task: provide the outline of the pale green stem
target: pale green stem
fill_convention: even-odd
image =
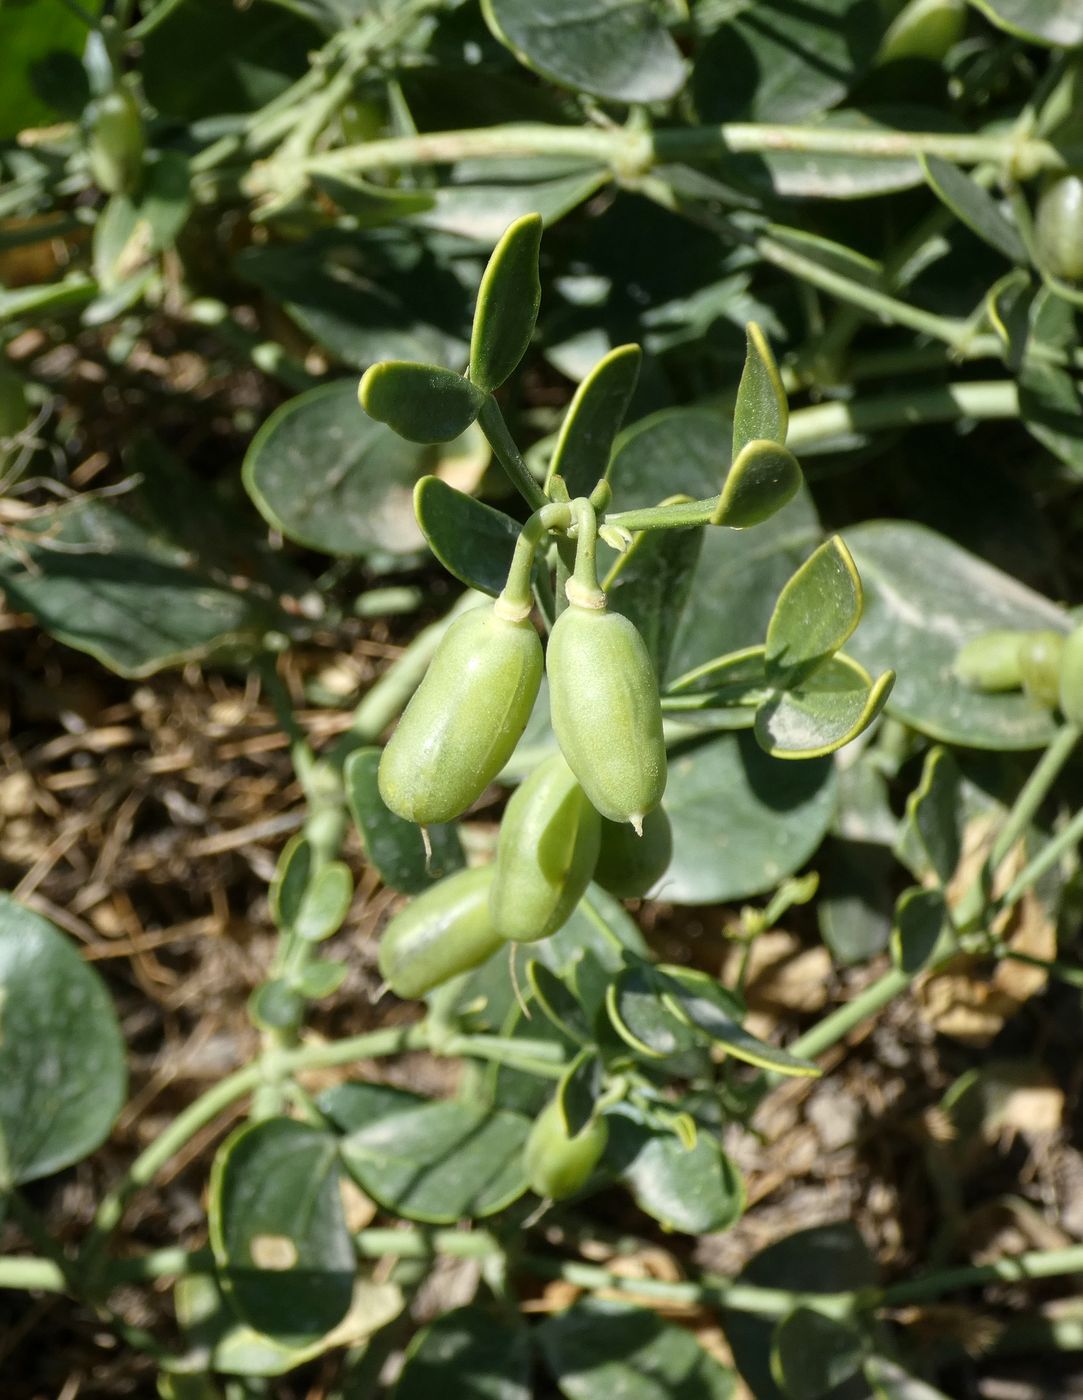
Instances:
[[[893,966],[861,993],[829,1015],[787,1047],[788,1051],[799,1058],[813,1059],[844,1038],[863,1021],[875,1015],[909,987],[912,980],[911,975]]]
[[[1083,1245],[1066,1248],[1031,1252],[1001,1259],[992,1263],[942,1270],[880,1290],[873,1300],[877,1306],[894,1307],[935,1298],[952,1291],[993,1282],[1022,1282],[1083,1272]]]
[[[1078,726],[1066,722],[1058,731],[1017,796],[983,866],[955,910],[956,925],[965,932],[983,920],[987,912],[995,873],[1031,824],[1039,808],[1074,751],[1083,733]]]
[[[1009,910],[1066,854],[1083,841],[1083,808],[1072,819],[1065,828],[1050,840],[1038,855],[1025,866],[1006,893],[996,904],[997,910]]]
[[[575,128],[531,123],[510,123],[498,127],[438,132],[366,142],[311,157],[298,168],[308,173],[340,173],[475,160],[565,156],[612,168],[619,175],[634,179],[656,165],[676,161],[713,160],[726,155],[777,152],[813,153],[875,160],[931,154],[966,166],[988,162],[1012,167],[1023,178],[1083,162],[1083,151],[1058,147],[1045,140],[938,132],[882,131],[743,123],[664,129],[652,133],[638,129]],[[282,178],[294,178],[292,168],[279,176],[271,162],[250,172],[244,183],[250,194],[264,194]]]
[[[491,395],[486,399],[477,420],[495,455],[511,481],[530,506],[532,511],[537,511],[549,503],[542,488],[532,476],[513,441],[496,400]]]
[[[524,525],[517,540],[506,584],[500,596],[513,608],[530,610],[532,603],[532,578],[535,555],[539,544],[551,529],[566,529],[571,522],[572,514],[569,505],[554,502],[534,512]]]
[[[597,605],[604,606],[605,596],[599,585],[597,570],[597,520],[593,506],[587,498],[581,497],[571,503],[576,521],[576,547],[573,577],[576,587],[576,600],[581,604],[588,599],[597,601]]]

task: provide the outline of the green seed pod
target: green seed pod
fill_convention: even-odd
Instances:
[[[1067,637],[1061,656],[1059,686],[1059,704],[1065,718],[1073,724],[1083,726],[1083,626],[1079,626]]]
[[[961,648],[954,663],[954,672],[963,683],[974,689],[985,692],[1001,692],[1019,688],[1022,682],[1019,656],[1020,646],[1027,634],[1018,630],[999,629],[991,631],[974,638]]]
[[[138,103],[126,87],[116,87],[96,101],[90,111],[88,152],[92,174],[99,187],[109,194],[132,192],[139,184],[145,148],[143,125]]]
[[[446,981],[483,963],[505,943],[493,927],[489,911],[489,895],[494,867],[488,866],[461,870],[425,890],[393,918],[380,938],[378,968],[390,988],[402,999],[418,999]]]
[[[608,1126],[604,1118],[595,1118],[575,1136],[569,1136],[558,1102],[554,1098],[543,1110],[535,1122],[524,1147],[524,1168],[530,1187],[537,1195],[550,1200],[560,1200],[574,1194],[586,1184],[604,1153],[608,1140]]]
[[[490,902],[493,924],[503,937],[516,942],[535,942],[557,931],[567,921],[589,885],[599,853],[601,819],[560,753],[542,763],[511,797],[501,825]]]
[[[641,897],[658,882],[668,868],[672,857],[672,827],[664,810],[660,805],[644,818],[642,836],[638,837],[628,825],[602,820],[600,851],[594,874],[595,881],[616,897],[624,899]]]
[[[1045,188],[1039,198],[1035,216],[1035,238],[1039,261],[1046,270],[1056,276],[1072,282],[1083,280],[1083,178],[1079,174],[1069,173],[1054,178]]]
[[[660,803],[665,789],[667,772],[658,684],[646,646],[634,624],[622,615],[572,602],[556,621],[549,640],[547,659],[552,724],[565,759],[596,809],[613,822],[630,822],[639,831],[644,817]]]
[[[544,664],[541,642],[529,618],[514,620],[502,614],[500,603],[472,609],[450,627],[383,753],[378,774],[379,790],[387,806],[399,816],[423,825],[446,822],[458,817],[476,800],[509,759],[526,726],[538,691]]]
[[[966,26],[967,14],[966,0],[909,0],[887,29],[876,57],[877,65],[906,60],[922,60],[939,63],[962,36]]]
[[[1025,692],[1040,704],[1051,709],[1057,706],[1059,699],[1061,660],[1066,641],[1065,634],[1052,630],[1042,630],[1025,635],[1019,647],[1019,659],[1022,685]]]

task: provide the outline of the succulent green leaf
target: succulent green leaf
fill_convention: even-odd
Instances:
[[[708,1036],[735,1058],[777,1073],[790,1076],[817,1076],[822,1072],[814,1062],[797,1057],[754,1036],[740,1025],[741,1008],[731,993],[705,974],[677,967],[668,967],[664,969],[665,981],[661,991],[663,1001],[679,1018]]]
[[[300,1021],[303,1011],[303,1000],[297,989],[285,978],[274,978],[257,986],[248,999],[248,1014],[254,1025],[261,1030],[278,1030],[297,1025]]]
[[[423,836],[420,826],[393,814],[380,797],[377,778],[381,750],[375,746],[355,750],[347,759],[343,772],[348,807],[362,839],[367,857],[385,884],[404,893],[414,894],[462,867],[466,860],[455,824],[432,824]],[[429,851],[425,846],[425,835],[429,843]]]
[[[279,613],[253,592],[232,587],[218,575],[193,563],[192,554],[103,501],[83,497],[46,509],[21,525],[18,546],[0,540],[0,585],[10,609],[32,613],[46,631],[61,641],[91,655],[120,675],[141,678],[171,665],[199,658],[225,645],[254,645],[268,628],[281,621]]]
[[[320,1000],[331,995],[341,987],[349,970],[347,962],[326,959],[310,963],[298,974],[293,977],[293,984],[300,995],[309,1000]]]
[[[235,1311],[250,1326],[288,1347],[306,1346],[327,1333],[343,1319],[351,1304],[356,1266],[353,1245],[343,1214],[336,1140],[333,1134],[289,1118],[271,1118],[243,1125],[230,1136],[217,1153],[211,1175],[209,1217],[211,1243],[226,1292]]]
[[[314,857],[312,845],[304,834],[300,832],[293,836],[284,848],[279,858],[269,892],[269,899],[273,920],[279,929],[292,929],[297,921],[311,877]]]
[[[1029,358],[1023,365],[1019,378],[1019,412],[1023,424],[1035,439],[1078,474],[1083,475],[1083,397],[1078,384],[1065,369]]]
[[[662,102],[674,96],[683,85],[687,71],[679,50],[648,0],[549,0],[540,5],[533,0],[482,0],[482,10],[491,31],[524,65],[562,85],[604,99],[629,103]]]
[[[358,391],[359,403],[370,417],[391,427],[394,432],[411,442],[426,444],[450,441],[464,432],[476,418],[485,400],[484,392],[474,383],[453,371],[437,366],[404,361],[382,361],[370,367],[362,377]]]
[[[689,595],[703,543],[704,530],[699,528],[639,532],[626,551],[618,557],[604,582],[611,609],[627,617],[635,624],[647,647],[656,675],[665,675],[678,625]]]
[[[434,1396],[457,1394],[488,1400],[531,1400],[531,1351],[528,1331],[512,1312],[490,1310],[475,1304],[445,1312],[416,1335],[407,1349],[404,1365],[394,1389],[394,1400],[433,1400]]]
[[[1000,278],[987,292],[984,303],[985,313],[994,331],[1003,343],[1006,363],[1017,373],[1023,363],[1030,334],[1030,310],[1036,293],[1030,272],[1017,266]]]
[[[788,402],[775,359],[765,335],[757,323],[749,322],[746,328],[747,349],[744,367],[739,385],[734,413],[734,428],[732,458],[735,463],[746,446],[755,440],[763,440],[780,445],[785,443],[788,424]]]
[[[774,441],[754,439],[744,445],[727,474],[711,523],[732,528],[745,528],[762,523],[783,508],[796,494],[803,482],[801,470],[795,458],[785,447]]]
[[[562,476],[571,497],[588,495],[598,480],[608,475],[614,440],[622,424],[636,386],[642,360],[640,346],[631,344],[617,347],[602,358],[580,384],[565,414],[547,474],[546,490],[554,474]]]
[[[876,1264],[856,1227],[848,1219],[794,1232],[759,1252],[738,1275],[738,1282],[800,1294],[838,1293],[865,1290],[877,1284]],[[726,1309],[723,1313],[723,1325],[737,1366],[750,1392],[760,1400],[790,1400],[772,1375],[771,1358],[775,1320]],[[839,1390],[838,1400],[865,1400],[865,1388],[860,1385]]]
[[[906,819],[927,859],[929,868],[943,887],[949,883],[958,865],[962,850],[960,794],[960,774],[958,765],[949,751],[937,745],[927,755],[918,787],[909,796],[906,806]]]
[[[896,904],[895,917],[891,938],[892,957],[897,967],[914,977],[924,969],[950,945],[952,930],[950,918],[942,893],[935,889],[924,889],[916,886],[903,891]]]
[[[494,598],[504,588],[521,525],[505,513],[474,499],[433,475],[420,479],[414,491],[414,508],[418,523],[438,560],[460,581]]]
[[[544,1360],[565,1400],[597,1400],[601,1396],[619,1396],[621,1400],[671,1400],[680,1394],[695,1400],[733,1400],[734,1376],[702,1348],[689,1330],[662,1320],[656,1312],[615,1301],[590,1298],[545,1321],[535,1334]]]
[[[676,1133],[649,1130],[618,1112],[610,1115],[610,1160],[619,1164],[620,1175],[640,1209],[667,1229],[693,1235],[730,1229],[742,1216],[746,1201],[743,1179],[721,1146],[715,1130],[698,1125],[684,1114],[675,1122],[693,1130],[686,1141]]]
[[[223,1296],[216,1278],[208,1275],[189,1275],[177,1281],[174,1294],[177,1319],[188,1343],[206,1357],[214,1372],[227,1376],[265,1377],[282,1375],[333,1348],[359,1345],[400,1313],[404,1305],[402,1290],[396,1283],[376,1283],[362,1277],[356,1280],[350,1308],[339,1324],[322,1337],[304,1347],[289,1347],[242,1322]],[[178,1393],[175,1400],[211,1400],[211,1396],[189,1395],[187,1391]]]
[[[531,1124],[519,1115],[489,1108],[481,1104],[450,1101],[424,1103],[372,1121],[350,1132],[340,1145],[344,1164],[361,1188],[381,1205],[403,1217],[427,1223],[450,1224],[466,1218],[480,1218],[503,1210],[528,1189],[521,1155]]]
[[[888,670],[873,683],[864,668],[844,654],[837,654],[789,689],[777,691],[758,706],[753,730],[760,745],[773,756],[786,759],[808,759],[832,753],[854,739],[868,727],[884,708],[895,681],[895,674]]]
[[[833,817],[835,808],[835,765],[828,759],[811,759],[803,763],[786,762],[766,755],[751,735],[724,733],[677,750],[670,759],[666,806],[673,831],[673,856],[665,877],[664,898],[678,903],[701,904],[742,899],[774,889],[781,880],[801,867],[817,849]]]
[[[1026,266],[1029,260],[1023,241],[1017,229],[1006,217],[990,194],[969,175],[958,167],[938,157],[922,156],[922,162],[928,184],[939,199],[973,232],[1013,263]]]
[[[510,223],[528,213],[538,213],[548,229],[613,179],[611,170],[571,159],[566,163],[551,159],[527,162],[488,160],[458,162],[452,174],[452,181],[429,192],[435,203],[433,208],[416,219],[416,223],[488,246],[494,246]],[[517,104],[506,107],[507,121],[522,120],[523,103],[528,105],[540,95],[537,86],[516,94]],[[464,68],[462,78],[469,81],[472,75]]]
[[[340,929],[349,909],[353,894],[353,878],[349,867],[343,862],[335,860],[322,866],[307,885],[294,926],[297,936],[306,942],[317,943],[330,937]]]
[[[530,342],[540,305],[539,255],[542,226],[541,215],[531,212],[514,221],[504,233],[491,255],[480,285],[474,317],[470,349],[470,380],[482,395],[498,388],[518,366]]]
[[[688,1052],[703,1043],[703,1038],[689,1022],[680,1018],[663,1002],[661,994],[666,984],[657,972],[646,963],[633,963],[622,971],[607,990],[606,1003],[609,1018],[618,1034],[636,1053],[649,1059],[665,1059]]]
[[[970,0],[990,20],[1001,29],[1018,38],[1054,47],[1072,48],[1083,44],[1083,13],[1074,0]]]
[[[872,521],[847,529],[847,538],[864,583],[865,605],[861,624],[848,648],[873,673],[887,666],[896,666],[899,675],[889,703],[890,713],[941,742],[988,749],[1028,749],[1047,745],[1056,729],[1049,711],[1021,693],[981,694],[963,683],[954,672],[958,652],[971,638],[1000,629],[1069,631],[1067,614],[1034,591],[925,526],[903,521]]]
[[[422,472],[432,469],[432,455],[358,412],[356,389],[351,380],[340,380],[297,395],[275,410],[257,432],[246,453],[242,475],[245,488],[266,521],[294,541],[330,554],[351,557],[377,553],[401,554],[416,551],[422,543],[409,507],[410,493]]]
[[[556,1100],[566,1134],[570,1137],[578,1136],[594,1118],[599,1086],[599,1065],[596,1050],[584,1047],[567,1068],[557,1085]]]
[[[722,12],[726,17],[699,50],[692,85],[700,118],[706,122],[740,121],[797,122],[833,107],[871,64],[884,26],[878,11],[859,0],[816,0],[790,12],[727,6]]]
[[[765,666],[768,683],[782,689],[795,688],[837,652],[855,630],[862,613],[862,584],[850,552],[839,536],[833,536],[818,548],[788,581],[779,595],[767,629]]]
[[[791,1400],[818,1400],[834,1391],[857,1373],[869,1348],[869,1339],[854,1325],[803,1306],[795,1309],[779,1322],[773,1338],[771,1364],[775,1379]]]
[[[582,1045],[591,1044],[593,1037],[590,1022],[580,1001],[563,979],[540,960],[531,960],[526,966],[526,977],[535,1001],[545,1015],[555,1026],[572,1040]]]
[[[106,1140],[124,1103],[127,1085],[124,1042],[106,986],[97,972],[81,958],[73,942],[54,925],[5,894],[0,894],[0,1197],[11,1186],[53,1174],[89,1155]]]

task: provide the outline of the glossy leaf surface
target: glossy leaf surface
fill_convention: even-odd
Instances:
[[[416,481],[432,464],[431,455],[365,415],[358,409],[356,387],[351,379],[320,386],[290,400],[273,412],[255,435],[244,460],[243,479],[247,491],[268,523],[299,543],[330,554],[357,557],[375,552],[410,553],[423,543],[411,510],[411,493]]]
[[[362,838],[367,856],[385,884],[404,893],[416,893],[463,866],[465,859],[456,825],[435,824],[427,828],[429,852],[420,828],[391,812],[380,796],[377,779],[381,749],[370,747],[355,751],[346,762],[343,774],[350,812]]]
[[[981,695],[963,684],[954,673],[955,658],[963,645],[973,637],[1002,628],[1067,630],[1067,615],[1037,593],[933,531],[911,522],[873,521],[847,529],[847,538],[864,585],[865,605],[862,622],[849,644],[850,653],[873,672],[892,665],[899,674],[888,705],[889,712],[934,738],[967,746],[995,749],[1029,749],[1049,743],[1054,728],[1050,713],[1021,693]]]
[[[482,10],[492,31],[525,65],[563,85],[617,102],[640,103],[662,101],[674,96],[685,80],[685,66],[678,49],[647,0],[547,0],[542,6],[531,0],[483,0]]]
[[[739,384],[734,413],[734,430],[732,456],[735,462],[748,444],[756,439],[785,444],[789,417],[787,398],[773,353],[762,330],[753,322],[746,327],[746,359]]]
[[[699,1345],[689,1331],[661,1319],[656,1313],[613,1300],[587,1299],[542,1324],[538,1331],[538,1342],[547,1367],[566,1400],[598,1400],[598,1396],[619,1395],[622,1400],[672,1400],[677,1394],[690,1400],[732,1400],[735,1378]]]
[[[467,495],[434,476],[426,476],[419,481],[414,492],[414,506],[418,523],[433,552],[446,569],[462,582],[494,597],[504,588],[521,525],[508,515]]]
[[[99,974],[81,958],[73,942],[48,921],[5,894],[0,894],[0,1006],[3,1034],[0,1038],[0,1196],[6,1187],[52,1174],[86,1157],[105,1141],[124,1103],[127,1085],[124,1043],[108,992]]]
[[[361,380],[358,395],[361,406],[370,417],[388,426],[407,441],[428,444],[451,441],[465,431],[476,418],[484,402],[484,393],[478,386],[462,376],[441,366],[402,361],[382,361],[368,368]]]
[[[854,632],[862,612],[862,585],[851,555],[839,536],[833,536],[817,549],[786,584],[780,594],[767,629],[765,665],[768,682],[782,689],[794,688],[829,660]]]
[[[499,387],[517,367],[529,344],[537,317],[541,296],[538,265],[542,223],[539,214],[530,213],[515,221],[505,232],[493,251],[480,285],[474,317],[470,351],[470,378],[477,390],[486,393]]]
[[[802,485],[803,479],[798,462],[786,448],[775,442],[753,439],[746,443],[734,460],[723,486],[711,523],[732,528],[745,528],[760,524],[782,509],[795,495]]]
[[[327,1333],[345,1317],[353,1296],[355,1257],[340,1198],[337,1141],[332,1134],[292,1119],[270,1118],[241,1126],[220,1148],[213,1166],[209,1215],[212,1245],[231,1304],[247,1324],[287,1346],[305,1346]]]
[[[801,759],[827,755],[850,742],[866,729],[885,707],[894,683],[894,672],[887,672],[874,683],[861,666],[845,655],[836,655],[794,686],[778,692],[760,705],[756,713],[754,731],[757,739],[766,752],[780,758]]]
[[[665,806],[673,827],[674,854],[659,895],[676,902],[696,904],[746,898],[775,887],[782,878],[798,869],[817,848],[832,819],[835,800],[835,771],[829,759],[814,759],[798,764],[772,758],[748,735],[724,734],[678,750],[671,758]]]
[[[642,351],[636,344],[616,347],[603,357],[579,385],[565,414],[547,475],[547,486],[553,475],[561,475],[572,498],[589,494],[599,479],[607,475],[614,442],[634,393],[640,370]]]

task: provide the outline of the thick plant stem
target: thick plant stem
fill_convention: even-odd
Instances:
[[[1001,1259],[989,1264],[941,1270],[883,1289],[872,1299],[877,1306],[894,1307],[939,1297],[955,1290],[993,1282],[1021,1282],[1083,1272],[1083,1245],[1044,1251],[1035,1251]]]
[[[1083,808],[1076,814],[1064,829],[1051,839],[1042,850],[1020,873],[1002,899],[997,902],[997,908],[1001,910],[1010,909],[1067,853],[1083,842]]]
[[[511,123],[497,127],[437,132],[378,140],[344,147],[277,169],[273,160],[253,169],[243,182],[247,194],[263,195],[300,172],[336,174],[431,164],[453,164],[460,161],[562,156],[591,161],[629,177],[648,172],[653,166],[675,161],[716,160],[727,155],[784,152],[830,154],[875,160],[932,155],[967,166],[989,162],[1010,167],[1020,178],[1029,178],[1042,171],[1064,169],[1083,162],[1083,152],[1039,139],[1012,136],[813,127],[752,123],[729,123],[716,126],[674,127],[651,133],[637,129],[570,128],[536,123]]]

